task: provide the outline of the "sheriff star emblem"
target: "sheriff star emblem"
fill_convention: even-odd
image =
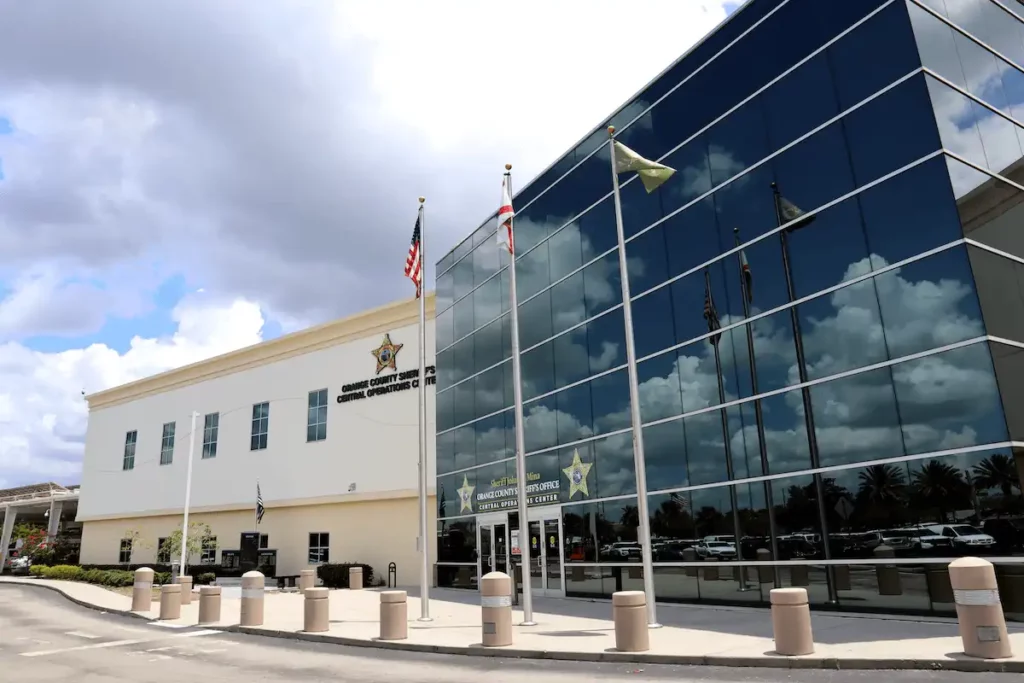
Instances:
[[[571,500],[575,493],[580,492],[585,496],[589,496],[587,484],[587,477],[593,464],[591,463],[582,463],[578,450],[574,450],[573,456],[573,460],[570,466],[562,470],[564,474],[568,477],[570,485],[569,497]]]
[[[385,369],[389,368],[393,370],[397,370],[396,361],[397,355],[403,346],[403,344],[393,344],[389,334],[385,334],[381,346],[371,352],[377,361],[376,374],[378,374]]]
[[[460,513],[467,511],[472,512],[472,494],[475,488],[475,487],[469,485],[467,476],[465,474],[462,487],[457,490],[460,502]]]

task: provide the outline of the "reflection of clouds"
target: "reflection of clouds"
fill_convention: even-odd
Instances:
[[[923,65],[1007,115],[1021,121],[1024,116],[1024,74],[927,12],[911,3],[909,10]],[[1024,156],[1024,132],[1010,122],[937,81],[928,78],[928,85],[943,147],[997,173]],[[944,3],[933,0],[926,4],[1020,64],[1024,62],[1024,28],[1014,19],[990,2],[966,2]],[[975,187],[980,181],[978,174],[966,168],[957,168],[952,179],[957,196],[961,196]]]
[[[824,465],[886,457],[976,444],[987,435],[973,423],[991,416],[999,406],[987,348],[983,343],[812,386],[811,390],[817,438]],[[897,269],[836,291],[824,298],[833,313],[812,319],[803,329],[808,360],[819,367],[818,376],[830,374],[830,368],[864,367],[871,349],[886,343],[893,352],[934,348],[985,334],[980,319],[963,313],[974,293],[969,284],[947,276],[913,281]],[[718,386],[712,346],[706,341],[684,347],[667,373],[644,380],[639,388],[645,422],[680,413],[698,410],[718,404]],[[763,401],[767,450],[775,473],[809,467],[801,391],[796,390]],[[719,454],[715,461],[722,461],[724,450],[719,412],[709,412],[706,419],[685,418],[682,431],[650,430],[644,447],[659,459],[689,457],[689,484],[703,477],[699,470],[709,467],[725,470],[722,464],[695,461],[695,451],[703,461],[710,448]],[[798,375],[791,353],[791,332],[754,325],[754,342],[759,374],[774,364],[796,384]],[[736,407],[729,409],[730,444],[734,460],[757,453],[757,435],[754,417]],[[736,399],[734,359],[746,360],[746,335],[742,327],[722,336],[721,354],[727,401]],[[883,258],[875,255],[850,265],[842,280],[888,265]],[[680,485],[679,481],[658,481],[648,466],[653,488]],[[881,315],[885,317],[884,338],[878,300],[882,299]],[[746,365],[735,370],[747,373]]]

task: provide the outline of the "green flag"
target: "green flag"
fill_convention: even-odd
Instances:
[[[651,193],[669,179],[677,171],[667,166],[644,158],[618,141],[614,142],[615,166],[616,172],[620,174],[632,171],[637,172],[647,192]]]

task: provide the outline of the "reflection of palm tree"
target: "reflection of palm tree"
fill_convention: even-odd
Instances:
[[[906,481],[904,474],[901,468],[890,464],[869,466],[859,473],[860,484],[859,493],[865,497],[867,501],[886,507],[900,503],[904,497]]]
[[[967,492],[967,485],[960,470],[948,464],[942,463],[936,460],[931,460],[921,469],[913,473],[914,485],[919,495],[927,502],[938,509],[941,523],[946,523],[946,513],[951,507],[959,504]]]
[[[1000,489],[1004,497],[1011,497],[1013,487],[1022,488],[1015,463],[1011,457],[1005,454],[994,454],[973,466],[974,482],[978,487],[985,489]]]

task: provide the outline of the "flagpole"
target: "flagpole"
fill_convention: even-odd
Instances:
[[[727,479],[731,482],[735,480],[731,448],[731,442],[728,421],[727,410],[723,408],[719,410],[721,420],[722,432],[724,444]],[[737,561],[742,561],[742,537],[736,490],[735,485],[729,485],[729,491],[730,503],[732,510],[735,543]],[[709,339],[712,345],[715,359],[719,401],[721,405],[725,403],[725,395],[720,350],[719,346],[723,335],[719,330],[717,338],[713,336]],[[710,310],[709,315],[714,315],[717,321],[711,290],[710,271],[706,267],[704,271],[707,301]],[[739,576],[740,591],[747,591],[746,574],[742,567]]]
[[[190,433],[186,479],[185,496],[183,514],[181,549],[179,571],[179,576],[183,576],[186,567],[185,563],[187,558],[188,523],[192,482],[193,462],[195,446],[195,432],[198,413],[194,410],[191,415],[191,429]]]
[[[528,507],[526,488],[527,482],[525,460],[525,437],[521,382],[520,352],[514,233],[514,228],[512,234],[509,269],[510,277],[510,310],[515,427],[517,490],[519,522],[519,542],[522,572],[523,606],[524,620],[521,625],[526,626],[536,625],[533,619],[529,532]],[[511,183],[511,164],[506,164],[505,183],[510,198],[512,194]],[[514,217],[509,220],[514,222]]]
[[[755,399],[754,406],[759,449],[760,462],[763,475],[770,475],[770,470],[766,442],[761,399]],[[766,480],[764,484],[767,508],[771,557],[775,562],[779,561],[773,493],[770,480]],[[745,256],[741,250],[737,255],[740,268],[741,291],[744,319],[749,320],[752,297],[751,288],[745,274]],[[757,396],[759,393],[752,323],[745,324],[750,371],[752,395]],[[774,583],[777,588],[781,585],[779,568],[776,564],[773,568]],[[739,227],[734,227],[735,246],[740,246]]]
[[[258,535],[259,515],[259,511],[261,496],[259,484],[259,480],[257,478],[257,504],[254,508],[254,530]],[[259,545],[259,540],[257,537],[257,545]]]
[[[634,464],[637,494],[637,504],[643,573],[644,590],[646,597],[649,628],[659,628],[656,611],[651,541],[641,417],[639,402],[639,392],[628,273],[619,183],[615,160],[614,126],[608,126],[609,148],[619,254],[620,279],[625,331],[625,338],[630,400]]]
[[[421,565],[420,570],[420,594],[421,614],[419,621],[432,621],[429,611],[429,550],[427,496],[428,487],[427,446],[426,379],[426,336],[425,313],[425,293],[423,285],[425,281],[425,236],[424,207],[425,197],[420,196],[419,212],[420,236],[419,249],[420,271],[417,292],[419,303],[419,390],[418,394],[419,446],[419,500]]]
[[[803,385],[801,391],[812,470],[820,468],[820,459],[809,388],[805,385],[808,380],[799,317],[796,306],[790,306],[790,314],[793,331],[799,382]],[[824,560],[831,560],[831,551],[829,543],[827,517],[825,511],[824,486],[820,472],[814,472],[813,477],[817,499]],[[791,271],[787,235],[787,228],[779,231],[782,250],[783,263],[788,299],[791,304],[796,300],[795,290]],[[781,206],[781,195],[777,185],[774,181],[771,185],[777,224],[780,228],[784,223]],[[834,579],[834,568],[830,565],[826,565],[827,591],[830,603],[838,603]]]

